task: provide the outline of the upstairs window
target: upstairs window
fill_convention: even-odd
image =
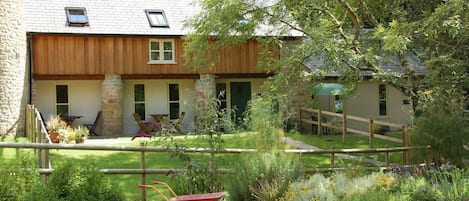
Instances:
[[[65,8],[67,17],[67,22],[68,26],[88,26],[88,19],[87,15],[86,8],[82,7],[67,7]]]
[[[149,23],[151,27],[169,27],[169,25],[167,19],[163,10],[145,10]]]
[[[150,50],[149,51],[149,63],[175,63],[174,54],[174,40],[169,40],[151,39],[149,43]]]

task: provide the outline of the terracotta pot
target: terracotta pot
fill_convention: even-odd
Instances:
[[[49,133],[49,136],[52,142],[55,143],[59,143],[59,133],[57,132],[53,132]]]

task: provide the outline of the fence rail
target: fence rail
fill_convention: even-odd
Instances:
[[[145,152],[169,152],[176,151],[178,148],[148,147],[143,143],[138,146],[107,146],[97,145],[75,144],[60,144],[38,143],[24,143],[0,142],[0,148],[27,148],[34,149],[39,153],[44,153],[38,155],[39,164],[50,164],[50,161],[43,161],[50,159],[49,154],[49,149],[88,150],[113,151],[121,151],[140,152],[140,169],[101,169],[100,172],[106,174],[141,174],[141,184],[146,184],[146,174],[166,174],[169,172],[179,173],[185,171],[182,169],[147,169],[145,166]],[[380,169],[391,169],[389,153],[394,152],[405,152],[414,149],[419,149],[415,147],[396,147],[392,148],[382,148],[360,149],[340,149],[318,150],[306,150],[288,149],[283,151],[287,153],[304,154],[330,154],[330,168],[320,168],[306,169],[304,173],[314,173],[319,172],[343,170],[343,168],[336,167],[334,163],[337,154],[375,153],[385,153],[385,160],[386,166]],[[258,152],[254,149],[222,149],[220,150],[215,150],[216,154],[220,153],[237,154]],[[47,176],[54,171],[50,166],[39,166],[39,172],[44,182],[46,182]],[[184,152],[213,153],[214,149],[204,148],[185,148]],[[219,173],[229,173],[233,170],[225,169],[220,169]],[[146,200],[146,193],[145,189],[142,189],[142,200]],[[365,169],[374,168],[376,167],[365,167]]]
[[[316,124],[318,135],[323,134],[323,128],[330,129],[336,129],[341,130],[342,134],[342,142],[345,142],[345,137],[347,133],[351,133],[368,136],[369,138],[369,147],[372,148],[373,146],[373,139],[376,138],[394,142],[401,143],[403,147],[408,147],[409,145],[408,141],[407,128],[405,125],[369,118],[365,118],[352,115],[348,115],[344,113],[338,113],[316,109],[308,108],[300,108],[299,114],[300,116],[300,127],[303,128],[303,125],[306,124],[311,126]],[[401,130],[401,139],[393,137],[376,134],[373,128],[377,125],[388,126],[397,128]],[[352,120],[368,124],[368,130],[362,130],[350,127],[348,123]],[[327,118],[325,116],[339,118],[341,121],[335,122],[341,125],[335,125],[331,122],[327,122]],[[409,155],[408,151],[403,151],[403,157],[406,165],[409,161]]]

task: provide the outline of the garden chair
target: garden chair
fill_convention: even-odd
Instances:
[[[185,112],[181,112],[181,113],[178,119],[172,120],[170,123],[174,129],[178,132],[181,132],[181,126],[183,122],[185,116]]]
[[[161,125],[157,124],[159,123],[147,122],[143,122],[141,119],[140,115],[137,113],[133,113],[134,118],[137,124],[140,128],[140,130],[133,136],[131,140],[133,140],[138,137],[147,137],[151,138],[152,136],[152,132],[157,131],[161,131]]]
[[[102,111],[99,111],[97,114],[96,118],[93,124],[84,124],[84,125],[89,131],[89,135],[93,135],[97,136],[99,135],[96,131],[97,128],[101,121]]]

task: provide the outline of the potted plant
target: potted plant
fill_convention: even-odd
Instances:
[[[89,133],[89,131],[86,127],[80,126],[76,129],[75,130],[75,141],[77,144],[80,143],[84,143],[84,141],[87,137]]]
[[[59,115],[53,115],[49,117],[46,123],[49,135],[50,138],[53,143],[59,143],[59,130],[67,127],[67,125],[65,121],[63,121]]]
[[[75,142],[76,136],[76,132],[74,128],[68,127],[67,126],[66,132],[64,138],[66,143],[70,143]]]

